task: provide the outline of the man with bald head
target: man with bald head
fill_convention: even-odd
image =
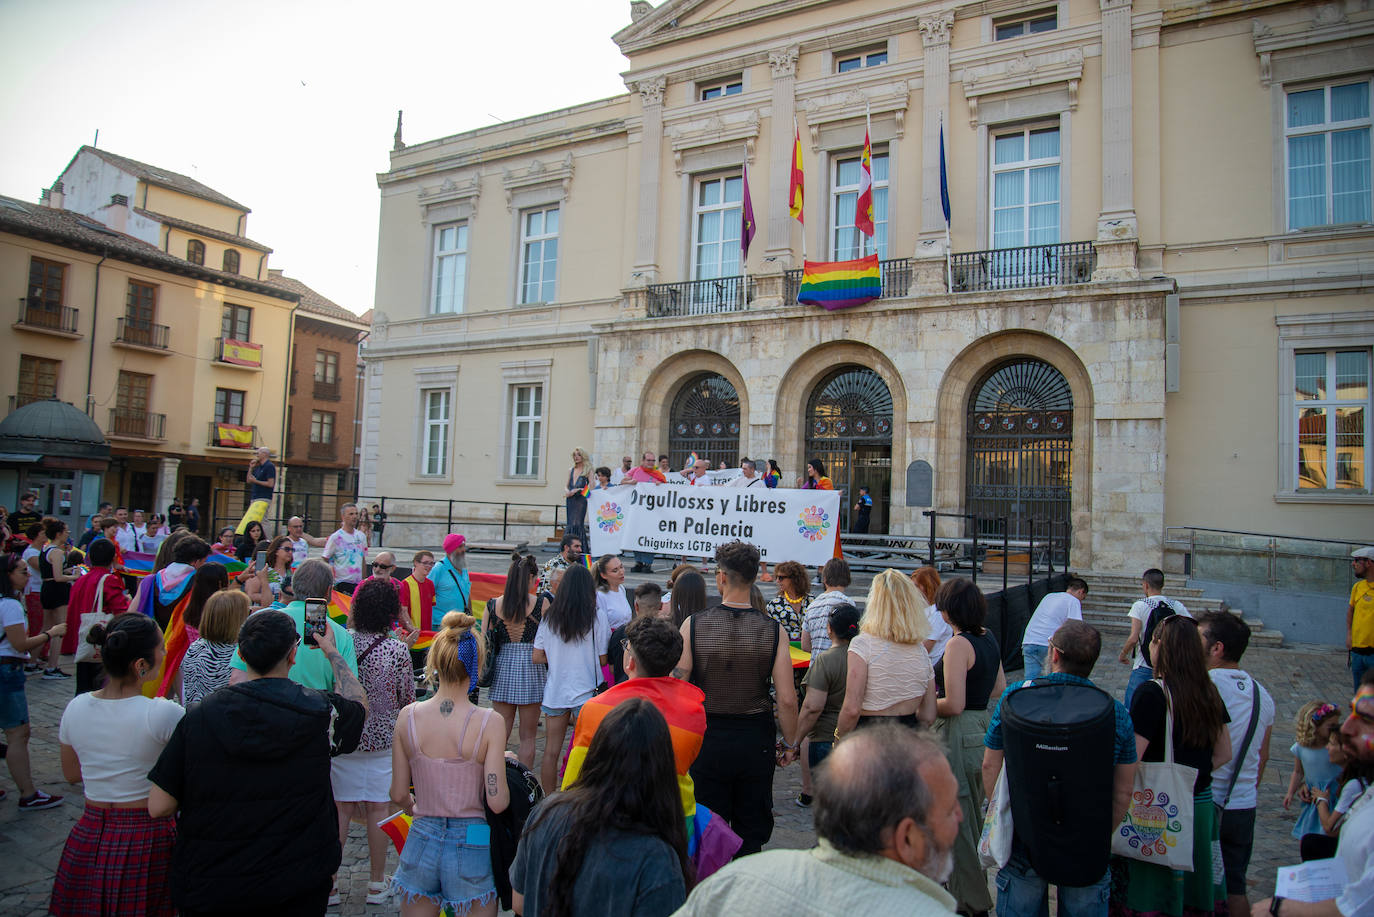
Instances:
[[[299,516],[292,516],[287,523],[287,532],[293,552],[292,570],[298,567],[309,557],[309,547],[315,547],[323,548],[327,542],[326,538],[312,536],[304,531],[304,520]]]
[[[941,887],[953,870],[953,845],[963,813],[958,802],[958,785],[939,744],[929,735],[896,725],[882,724],[855,731],[840,741],[816,773],[813,808],[818,846],[809,850],[771,850],[736,860],[697,886],[675,917],[742,912],[755,917],[790,917],[798,913],[900,914],[918,917],[941,917],[955,913],[955,899]]]

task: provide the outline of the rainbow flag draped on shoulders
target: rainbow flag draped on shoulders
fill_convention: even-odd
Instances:
[[[865,257],[846,261],[830,262],[805,261],[801,286],[798,295],[798,302],[822,306],[829,311],[857,306],[881,296],[882,288],[878,254]]]

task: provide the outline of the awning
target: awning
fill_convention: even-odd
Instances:
[[[44,457],[40,454],[18,453],[0,453],[0,462],[17,463],[35,463],[39,461]]]

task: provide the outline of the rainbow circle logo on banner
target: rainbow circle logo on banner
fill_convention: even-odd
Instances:
[[[620,530],[624,521],[624,512],[617,503],[607,501],[600,506],[597,513],[597,526],[608,534],[614,534]]]
[[[809,541],[817,541],[825,537],[831,526],[829,514],[816,505],[804,507],[797,517],[798,533]]]

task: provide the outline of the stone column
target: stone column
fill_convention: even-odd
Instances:
[[[154,512],[165,513],[172,501],[179,493],[178,488],[179,466],[182,459],[169,457],[161,457],[158,462],[155,496]]]
[[[911,288],[912,294],[944,292],[946,287],[945,257],[946,253],[945,226],[940,194],[939,147],[941,117],[947,112],[950,88],[949,58],[950,38],[954,15],[951,9],[920,17],[917,22],[924,46],[924,61],[922,125],[921,220]]]
[[[1133,202],[1132,7],[1131,0],[1100,0],[1102,27],[1102,195],[1097,227],[1097,264],[1093,281],[1139,280],[1137,261],[1138,226]]]
[[[634,82],[630,88],[639,93],[641,100],[641,127],[638,193],[637,236],[634,273],[628,286],[641,286],[657,281],[659,268],[657,262],[657,236],[659,213],[661,154],[663,134],[663,99],[666,83],[664,76]]]
[[[795,76],[799,47],[792,46],[769,52],[769,61],[772,80],[770,153],[769,158],[768,205],[766,258],[776,259],[765,264],[761,273],[778,273],[792,265],[791,231],[792,220],[788,213],[788,199],[795,118]],[[756,204],[755,214],[761,210]]]

